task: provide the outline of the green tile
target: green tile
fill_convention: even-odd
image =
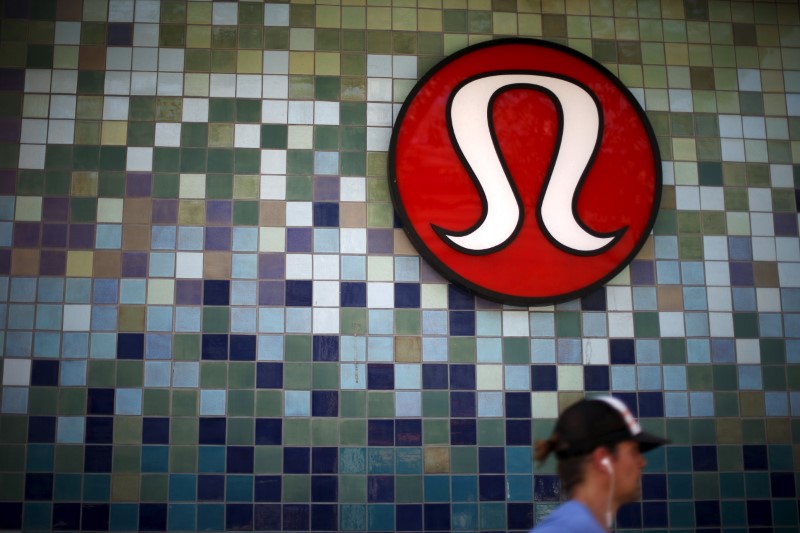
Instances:
[[[312,424],[311,429],[312,439],[311,441],[314,446],[336,446],[339,442],[339,433],[338,420],[331,418],[317,418],[312,420]]]
[[[196,446],[178,446],[176,445],[169,448],[169,469],[171,473],[193,473],[197,472],[197,468],[198,454]]]
[[[233,176],[230,174],[209,174],[206,178],[206,197],[210,199],[228,199],[232,198],[233,190]],[[209,159],[211,159],[211,150],[209,150]]]
[[[456,474],[469,474],[478,472],[478,460],[477,447],[471,446],[460,446],[456,447],[452,447],[450,451],[451,473]]]
[[[259,203],[256,201],[234,201],[233,206],[233,224],[237,226],[245,225],[252,226],[257,226],[259,223]]]
[[[713,386],[713,375],[712,368],[707,366],[701,366],[691,365],[687,367],[687,385],[690,390],[704,391],[705,390],[712,390]]]
[[[476,352],[476,342],[474,338],[450,337],[448,340],[448,360],[452,363],[475,363],[477,359]]]
[[[341,130],[341,146],[342,150],[358,150],[362,151],[366,149],[366,128],[362,127],[343,127]]]
[[[31,387],[29,391],[28,408],[29,414],[36,415],[55,415],[57,412],[57,390],[49,387]]]
[[[367,393],[367,416],[370,418],[390,418],[395,415],[394,402],[394,392],[383,392],[371,391]]]
[[[733,314],[734,335],[738,338],[758,338],[758,317],[756,313],[747,313],[739,312]]]
[[[293,75],[289,77],[289,99],[309,99],[313,98],[314,92],[314,76]]]
[[[277,446],[258,446],[255,451],[255,457],[254,464],[256,473],[260,474],[279,473],[283,472],[282,463],[282,448]]]
[[[114,387],[116,380],[116,361],[89,361],[88,368],[88,378],[87,382],[90,387]]]
[[[87,390],[82,388],[62,388],[58,390],[58,414],[62,416],[73,416],[86,414],[86,406]]]
[[[147,502],[161,502],[167,500],[168,488],[168,476],[165,474],[143,474],[141,477],[141,481],[140,490],[142,501]]]
[[[255,438],[255,426],[253,418],[232,418],[229,411],[227,421],[227,437],[226,441],[228,445],[237,445],[250,446],[254,444]]]
[[[240,98],[236,100],[236,121],[240,123],[261,123],[261,101],[257,99],[244,99]]]
[[[249,388],[251,389],[255,387],[255,376],[256,374],[255,363],[243,362],[234,362],[228,364],[228,370],[229,374],[228,379],[228,387],[231,389],[244,389]]]
[[[366,417],[366,391],[340,391],[340,416],[348,418],[362,418]]]
[[[132,388],[139,388],[143,386],[144,378],[144,365],[142,361],[117,361],[117,387]]]
[[[423,436],[423,442],[427,445],[441,444],[446,445],[450,443],[449,421],[446,420],[423,418],[422,424]]]
[[[241,49],[260,49],[263,47],[264,35],[264,30],[260,27],[239,27],[238,46]],[[242,6],[260,7],[260,6],[252,4],[242,4]]]
[[[229,323],[229,308],[225,307],[215,307],[207,306],[203,308],[203,333],[228,333]]]
[[[287,184],[286,199],[289,201],[310,201],[313,197],[313,188],[312,178],[309,176],[289,176],[287,179]]]
[[[309,390],[311,383],[311,363],[284,363],[284,386],[287,389],[302,390]]]
[[[198,420],[195,418],[181,418],[173,417],[170,421],[170,445],[197,445],[198,427]]]
[[[339,100],[341,92],[340,78],[331,76],[316,76],[314,83],[314,97],[318,100]]]
[[[312,366],[312,386],[314,390],[325,389],[338,389],[339,385],[339,367],[337,364],[325,363],[314,363]]]
[[[164,47],[181,47],[185,46],[186,27],[182,25],[165,24],[161,24],[159,34],[159,46]]]
[[[187,72],[209,72],[211,68],[211,55],[210,50],[204,49],[187,49],[185,52],[185,65],[184,70]]]
[[[288,126],[279,124],[266,124],[261,126],[261,148],[276,149],[286,149],[288,140]]]
[[[226,363],[204,361],[200,366],[200,384],[201,388],[225,388],[227,385],[227,377],[229,368]]]
[[[287,173],[291,174],[308,175],[313,174],[313,154],[311,151],[303,150],[287,150]]]
[[[179,179],[177,174],[167,174],[160,173],[154,174],[152,194],[153,198],[177,198],[179,194]]]
[[[395,319],[395,333],[398,335],[420,335],[420,323],[421,315],[418,310],[406,309],[398,309],[394,311]]]
[[[721,417],[734,417],[739,416],[738,399],[738,394],[735,392],[714,392],[714,411],[716,416]]]
[[[103,146],[100,150],[100,157],[99,168],[102,170],[117,170],[121,171],[126,169],[127,150],[125,147],[111,146]]]
[[[72,169],[72,147],[68,145],[48,145],[46,149],[45,166],[48,169]]]
[[[0,433],[0,443],[6,444],[9,443],[24,443],[27,439],[27,417],[16,415],[3,415],[0,419],[0,428],[2,428],[2,433]]]
[[[248,174],[259,173],[260,165],[260,151],[257,149],[249,149],[239,148],[235,150],[235,171],[239,174]]]
[[[728,390],[730,391],[737,390],[737,371],[735,365],[713,365],[713,384],[715,390]]]
[[[340,475],[338,490],[340,503],[359,503],[367,501],[367,480],[366,476],[345,475]]]
[[[154,149],[153,164],[153,170],[157,172],[177,172],[180,168],[180,150],[176,148],[157,147]]]
[[[45,176],[45,172],[41,171],[34,171],[28,170],[26,171],[20,171],[17,184],[16,193],[22,195],[40,195],[44,192]]]
[[[437,417],[447,417],[449,414],[449,395],[447,391],[431,390],[422,391],[422,413],[424,418]]]
[[[198,395],[196,390],[174,390],[172,393],[172,416],[196,416],[198,413]]]
[[[80,445],[56,445],[55,454],[55,472],[83,472],[84,456],[84,447]]]
[[[47,196],[65,196],[69,194],[71,179],[70,173],[65,171],[48,171],[45,176],[44,191]]]
[[[269,31],[264,31],[264,50],[288,50],[289,46],[289,28],[280,28],[270,27]]]
[[[230,175],[234,170],[234,150],[229,148],[210,148],[207,153],[207,171],[218,175],[221,174],[228,173],[228,177],[232,182],[232,176]]]
[[[503,446],[505,443],[505,421],[501,419],[479,419],[477,428],[478,438],[478,444],[481,446]]]
[[[312,338],[307,335],[287,335],[285,338],[285,357],[286,361],[311,361],[312,353]]]
[[[719,499],[719,475],[715,473],[695,473],[693,481],[694,497],[701,500],[714,500]]]
[[[682,364],[686,363],[686,343],[685,339],[675,338],[663,338],[660,340],[661,350],[661,355],[662,363],[667,364]]]
[[[283,427],[284,435],[284,444],[288,446],[295,446],[310,445],[310,419],[284,419]]]
[[[364,152],[340,152],[341,166],[341,173],[345,176],[362,176],[366,174],[366,160]]]
[[[141,456],[141,446],[115,446],[113,452],[112,464],[114,473],[138,473],[140,470]]]
[[[366,445],[367,441],[367,424],[365,419],[354,419],[352,420],[341,420],[340,425],[340,444],[344,446],[361,445]]]
[[[371,30],[367,32],[367,51],[371,54],[390,54],[392,51],[392,44],[391,33],[386,31]]]
[[[314,126],[314,148],[317,150],[339,150],[339,136],[338,127],[334,126]]]
[[[282,416],[283,410],[283,403],[281,391],[275,390],[258,390],[256,393],[256,416],[263,417],[278,417]]]
[[[396,503],[414,503],[419,501],[421,493],[423,495],[423,476],[417,475],[413,475],[409,476],[397,476],[395,479],[395,483]]]
[[[764,389],[768,391],[787,391],[786,367],[778,365],[764,365],[762,368],[762,378]]]
[[[555,313],[556,335],[560,337],[579,337],[581,333],[580,315],[578,312],[562,311]]]
[[[741,419],[742,426],[743,444],[763,444],[766,440],[766,433],[764,421],[760,419]]]
[[[502,338],[503,362],[506,364],[526,364],[530,363],[530,344],[528,338]]]

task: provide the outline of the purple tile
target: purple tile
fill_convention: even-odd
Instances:
[[[43,199],[42,212],[42,217],[44,221],[53,221],[64,222],[68,220],[69,208],[69,198],[63,197],[46,197]]]
[[[147,277],[147,268],[148,254],[144,252],[123,252],[122,259],[122,277]]]
[[[775,234],[777,236],[791,236],[793,237],[798,235],[798,221],[795,213],[774,213],[773,216],[774,220]]]
[[[421,282],[430,283],[441,283],[445,282],[445,278],[442,277],[430,264],[425,261],[420,261],[420,278]]]
[[[16,222],[14,226],[13,242],[15,247],[27,247],[27,248],[39,246],[41,227],[40,223],[34,222]]]
[[[66,252],[55,250],[43,250],[40,254],[40,274],[58,276],[64,275],[66,271]]]
[[[112,46],[131,46],[133,38],[133,23],[118,23],[109,23],[107,30],[107,45]]]
[[[180,305],[199,305],[202,301],[202,280],[176,280],[176,303]]]
[[[152,173],[128,173],[126,177],[126,195],[129,197],[151,197],[151,191]]]
[[[285,302],[285,291],[284,282],[280,281],[261,281],[259,284],[258,305],[282,306]]]
[[[227,251],[231,250],[231,227],[207,227],[205,233],[205,250],[218,251]]]
[[[730,262],[729,266],[731,282],[731,286],[754,286],[754,279],[753,264],[749,262]]]
[[[16,190],[16,179],[17,181],[16,171],[12,169],[4,169],[0,171],[0,194],[5,195],[11,195],[15,194]]]
[[[95,241],[95,224],[71,224],[69,228],[69,247],[73,249],[90,249],[94,247]]]
[[[287,252],[312,252],[312,235],[311,228],[287,228]]]
[[[285,276],[285,258],[284,254],[259,254],[259,279],[283,279]]]
[[[65,248],[67,245],[67,236],[68,226],[65,222],[61,224],[44,224],[43,227],[42,241],[41,246],[47,248]]]
[[[24,91],[25,72],[24,69],[17,69],[5,68],[0,70],[0,90],[13,91]],[[19,2],[24,5],[26,2]],[[8,6],[9,2],[6,2],[6,6]]]
[[[226,200],[210,200],[206,202],[206,219],[208,224],[218,224],[229,225],[231,224],[232,210],[232,201]]]
[[[711,358],[714,363],[732,363],[736,362],[736,351],[734,339],[726,338],[713,338],[711,341]]]
[[[487,310],[502,309],[503,305],[499,303],[490,301],[477,297],[475,299],[476,309]]]
[[[338,201],[340,194],[340,182],[338,177],[325,176],[327,177],[316,177],[314,180],[314,201]]]
[[[21,123],[21,119],[13,118],[0,118],[0,142],[19,142],[20,138]]]
[[[11,249],[0,249],[0,274],[6,275],[10,273],[11,255]]]
[[[631,274],[631,281],[633,285],[653,285],[655,281],[654,261],[635,260],[631,262],[630,270]]]
[[[392,253],[393,249],[393,231],[390,229],[368,229],[368,233],[367,237],[368,243],[368,253]]]
[[[152,223],[174,223],[177,221],[178,201],[174,199],[154,199],[152,202]]]

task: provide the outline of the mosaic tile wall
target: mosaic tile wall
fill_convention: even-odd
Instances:
[[[0,407],[0,530],[162,531],[166,530],[523,531],[552,509],[562,496],[552,463],[531,464],[531,441],[548,434],[559,409],[584,395],[610,391],[630,404],[647,430],[670,435],[675,444],[649,454],[642,501],[624,508],[617,519],[620,531],[797,531],[800,452],[800,274],[798,211],[800,180],[800,14],[796,2],[577,0],[344,0],[341,4],[124,0],[2,0],[0,36],[0,296],[2,392]],[[665,195],[653,236],[632,265],[596,294],[552,307],[514,308],[483,301],[444,281],[420,260],[395,222],[386,181],[387,149],[393,118],[414,82],[442,57],[472,43],[507,35],[538,37],[568,45],[599,60],[628,84],[652,120],[664,161]]]

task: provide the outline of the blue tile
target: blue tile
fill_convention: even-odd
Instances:
[[[230,302],[230,280],[205,280],[203,283],[203,305],[216,305],[227,306]]]
[[[308,307],[312,305],[312,296],[313,292],[312,287],[312,282],[305,280],[287,280],[285,287],[286,294],[285,299],[287,306],[297,306]]]
[[[283,447],[283,472],[289,474],[308,474],[310,471],[310,448],[304,447]]]

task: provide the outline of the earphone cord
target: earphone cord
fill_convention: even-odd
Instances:
[[[615,486],[615,479],[614,475],[613,470],[609,469],[609,472],[611,476],[611,482],[607,505],[606,516],[606,525],[609,530],[612,528],[613,521],[612,508],[612,504]]]

